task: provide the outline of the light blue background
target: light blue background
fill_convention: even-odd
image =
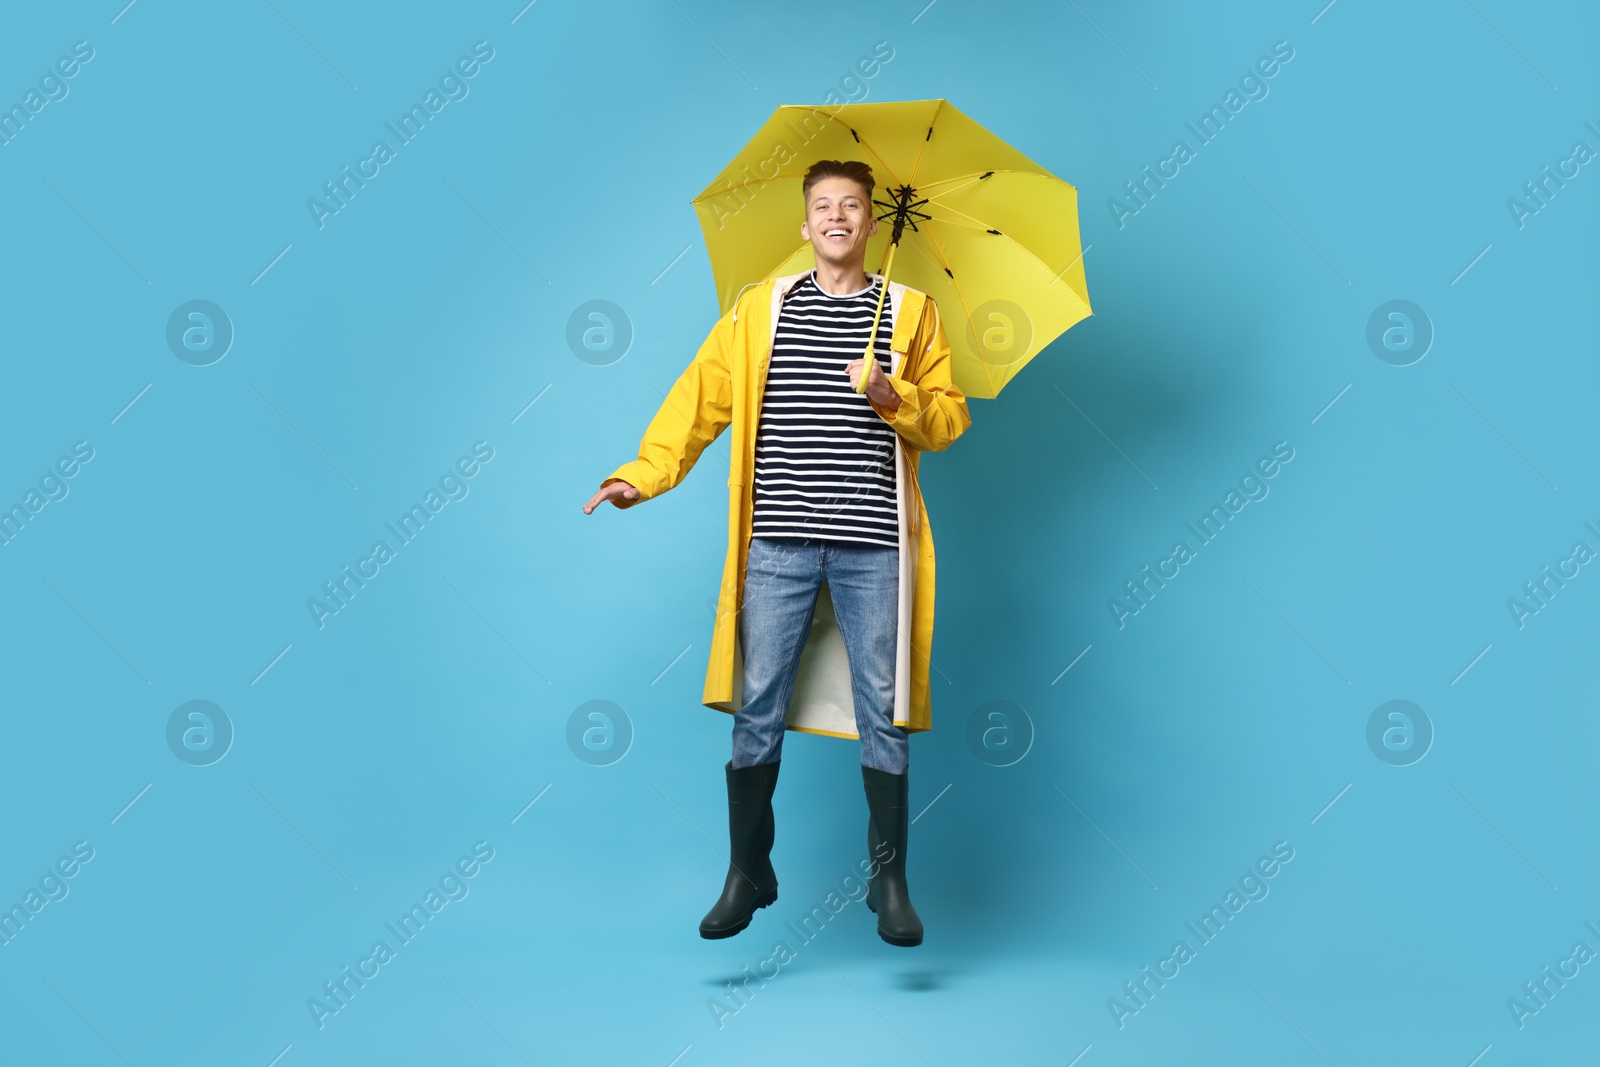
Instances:
[[[1265,4],[741,4],[710,2],[338,5],[108,2],[11,11],[0,39],[0,101],[16,101],[79,39],[96,54],[0,154],[6,217],[0,502],[15,502],[80,439],[95,456],[0,554],[6,745],[0,903],[17,900],[78,840],[96,854],[0,954],[7,1064],[630,1063],[1455,1064],[1573,1063],[1600,1035],[1600,965],[1590,964],[1519,1030],[1505,1003],[1600,923],[1594,806],[1596,575],[1587,566],[1519,630],[1505,603],[1600,524],[1594,445],[1597,168],[1588,165],[1519,229],[1505,203],[1600,124],[1594,12],[1577,3]],[[865,810],[853,742],[791,734],[776,798],[780,900],[734,940],[703,942],[695,929],[725,873],[728,718],[699,705],[725,530],[724,440],[674,493],[626,512],[579,508],[622,461],[718,314],[692,199],[780,103],[819,103],[876,40],[893,46],[865,99],[946,98],[1078,189],[1093,315],[1049,348],[922,474],[940,561],[932,730],[912,740],[910,885],[929,934],[915,951],[887,947],[854,903],[719,1030],[707,1005],[865,854]],[[1269,888],[1120,1030],[1106,1005],[1279,840],[1296,850]],[[495,58],[320,231],[305,204],[480,39]],[[480,839],[495,858],[320,1031],[305,1005]],[[480,440],[495,458],[321,630],[305,604]],[[1121,630],[1106,605],[1280,440],[1295,459]],[[1105,206],[1281,40],[1294,59],[1122,229]],[[223,306],[237,333],[225,359],[195,368],[167,349],[167,317],[193,298]],[[189,767],[166,746],[167,718],[192,698],[224,707],[237,734],[220,763]],[[1437,334],[1421,362],[1392,367],[1366,345],[1368,316],[1393,298],[1420,304]],[[1367,747],[1367,718],[1391,698],[1422,706],[1437,735],[1419,763],[1391,767]],[[596,367],[567,348],[567,317],[593,298],[623,306],[636,334],[625,358]],[[1037,735],[1021,763],[993,768],[967,747],[968,717],[995,699],[1023,708]],[[586,765],[565,743],[568,716],[590,699],[621,706],[636,735],[620,762]]]

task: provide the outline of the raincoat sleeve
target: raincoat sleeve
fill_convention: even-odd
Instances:
[[[679,485],[704,450],[732,421],[731,349],[733,345],[734,323],[732,310],[719,320],[688,367],[683,371],[648,425],[640,443],[638,458],[619,467],[599,484],[601,488],[621,479],[639,489],[639,498],[633,501],[612,500],[617,507],[629,507],[659,495]]]
[[[869,398],[874,409],[912,447],[920,451],[940,451],[946,448],[970,426],[971,421],[964,394],[953,382],[950,346],[938,315],[936,303],[930,295],[926,300],[923,318],[910,345],[901,375],[890,375],[887,380],[902,401],[893,413]],[[932,310],[931,327],[927,310]]]

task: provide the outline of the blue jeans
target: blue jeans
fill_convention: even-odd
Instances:
[[[743,658],[743,706],[734,713],[732,767],[741,768],[780,760],[787,711],[804,643],[810,631],[821,583],[826,581],[848,657],[862,765],[898,775],[908,770],[908,730],[894,725],[899,568],[899,549],[818,539],[752,537],[750,544],[738,631]]]

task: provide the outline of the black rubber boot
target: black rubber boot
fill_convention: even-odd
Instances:
[[[897,775],[862,765],[862,777],[869,810],[869,858],[878,864],[878,873],[868,881],[867,906],[878,915],[877,929],[880,937],[889,944],[907,947],[919,945],[923,940],[923,926],[911,902],[906,882],[906,850],[909,826],[908,799],[908,772]]]
[[[779,761],[736,769],[728,761],[725,765],[729,811],[730,864],[721,896],[701,922],[698,932],[705,939],[719,939],[733,936],[748,927],[755,910],[773,904],[777,898],[777,879],[770,862],[770,853],[774,839],[774,820],[771,801],[779,771]]]

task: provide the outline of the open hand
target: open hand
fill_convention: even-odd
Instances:
[[[604,501],[609,500],[618,508],[628,507],[638,502],[640,495],[638,489],[625,481],[619,480],[610,483],[598,491],[583,507],[584,514],[589,514]]]

